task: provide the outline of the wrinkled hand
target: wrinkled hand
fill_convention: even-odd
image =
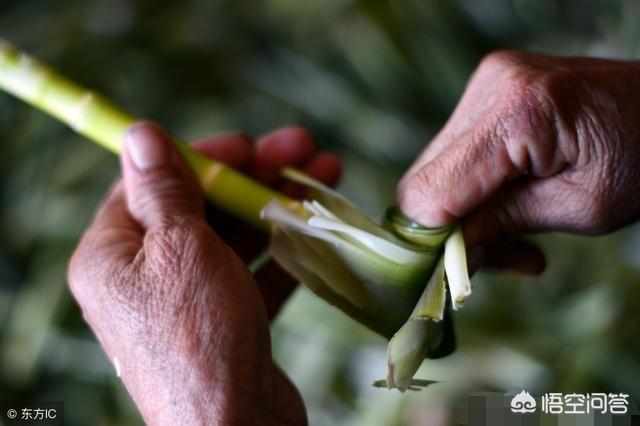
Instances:
[[[161,129],[149,123],[139,123],[128,132],[122,156],[123,180],[117,184],[100,209],[73,256],[69,269],[69,283],[87,321],[121,375],[123,381],[146,421],[151,424],[258,424],[281,423],[300,424],[306,421],[304,406],[297,391],[271,360],[268,315],[273,314],[291,289],[292,281],[273,266],[267,266],[258,286],[242,260],[205,221],[204,199],[192,174]],[[250,140],[240,135],[227,135],[193,144],[198,151],[241,169],[268,184],[278,186],[278,171],[284,164],[299,167],[328,184],[335,183],[340,172],[340,162],[330,154],[317,154],[311,136],[303,130],[288,127],[259,139],[254,150]],[[244,257],[260,251],[263,240],[255,238],[256,230],[249,231],[232,220],[216,215],[225,225],[225,235]],[[295,193],[299,189],[285,185],[284,190]]]
[[[525,274],[538,274],[544,269],[544,256],[535,246],[517,239],[520,233],[559,230],[591,234],[605,233],[638,219],[640,209],[640,63],[585,58],[562,58],[515,52],[498,52],[488,56],[473,75],[459,104],[448,122],[406,174],[398,187],[398,201],[407,215],[427,226],[441,226],[462,217],[467,244],[477,249],[470,251],[471,256],[480,254],[489,266],[512,269]]]

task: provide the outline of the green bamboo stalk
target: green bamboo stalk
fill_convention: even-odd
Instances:
[[[125,133],[137,120],[134,116],[120,109],[101,95],[78,85],[0,39],[0,88],[18,98],[51,115],[66,124],[78,133],[116,154],[120,152]],[[236,217],[269,231],[271,225],[260,218],[260,212],[268,203],[275,199],[291,207],[296,207],[298,203],[275,191],[262,185],[218,161],[206,157],[194,151],[177,139],[173,139],[178,149],[192,169],[208,199],[218,206],[228,211]]]

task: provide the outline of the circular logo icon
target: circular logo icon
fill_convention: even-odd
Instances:
[[[9,409],[6,414],[9,419],[15,419],[17,416],[17,411],[14,409]]]

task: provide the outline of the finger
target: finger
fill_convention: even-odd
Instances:
[[[558,176],[547,179],[522,178],[510,183],[499,193],[463,220],[466,242],[470,247],[502,240],[510,240],[523,233],[538,232],[553,230],[574,232],[583,231],[588,228],[593,215],[593,209],[586,207],[585,200],[592,198],[581,185],[574,184],[568,173],[564,173]]]
[[[522,171],[513,164],[503,145],[494,143],[488,138],[477,139],[468,139],[449,146],[434,159],[410,175],[404,177],[398,188],[399,203],[404,213],[418,222],[431,227],[437,227],[452,223],[456,218],[464,216],[492,195],[505,183],[518,175]]]
[[[69,283],[76,296],[84,293],[82,288],[86,282],[85,276],[107,268],[107,264],[118,270],[122,269],[117,265],[125,265],[131,262],[142,246],[143,232],[140,226],[130,215],[127,208],[123,182],[119,181],[113,188],[98,209],[93,221],[83,236],[71,259],[69,266]]]
[[[483,120],[482,126],[470,131],[459,140],[449,145],[433,159],[416,171],[405,175],[398,187],[398,200],[405,214],[424,225],[434,227],[445,225],[470,213],[500,190],[506,183],[528,172],[534,177],[548,177],[558,173],[566,167],[569,161],[547,134],[533,134],[532,129],[543,128],[543,125],[521,124],[511,118],[509,131],[504,130],[504,121],[509,118],[502,117]],[[529,122],[538,122],[543,118],[536,118],[534,112],[530,112]]]
[[[247,136],[243,134],[224,134],[208,138],[198,140],[190,143],[190,147],[208,157],[222,162],[234,168],[245,172],[251,164],[254,153],[252,140]]]
[[[231,246],[245,263],[251,262],[262,250],[267,241],[267,237],[249,225],[241,223],[233,217],[208,203],[205,208],[206,219],[217,231],[220,236],[227,244]],[[254,150],[252,141],[248,136],[241,134],[225,134],[199,140],[189,144],[192,148],[208,157],[222,162],[234,168],[245,171],[253,164]]]
[[[141,227],[132,217],[127,208],[123,182],[119,181],[114,187],[98,209],[94,219],[82,239],[80,246],[87,249],[93,257],[99,252],[109,254],[117,254],[125,259],[132,259],[141,247],[143,234]]]
[[[499,241],[470,247],[467,253],[469,274],[473,275],[479,268],[491,270],[509,271],[528,276],[533,276],[541,274],[544,270],[546,266],[546,260],[544,255],[538,246],[532,243],[521,240],[513,241]]]
[[[413,175],[426,164],[431,161],[449,145],[453,142],[453,138],[449,137],[445,129],[443,129],[431,140],[406,172],[407,175]]]
[[[138,223],[132,217],[127,209],[125,189],[123,180],[118,180],[112,187],[108,194],[99,206],[92,222],[87,231],[101,231],[109,229],[124,229],[141,233],[141,229]]]
[[[325,152],[321,152],[317,154],[305,165],[303,170],[312,177],[328,186],[335,186],[341,177],[342,171],[342,164],[339,158],[331,153]]]
[[[508,271],[514,272],[521,275],[530,276],[540,275],[544,270],[546,266],[546,260],[544,254],[537,245],[521,240],[514,241],[495,241],[492,243],[471,247],[467,252],[467,263],[469,270],[469,275],[473,275],[478,269]]]
[[[493,72],[474,72],[462,97],[444,127],[432,140],[410,168],[409,173],[414,173],[426,164],[434,159],[451,144],[461,139],[481,120],[487,109],[491,108],[491,104],[499,100],[499,93],[496,88],[502,80]]]
[[[119,252],[125,257],[133,258],[142,244],[143,231],[138,222],[136,222],[129,212],[127,207],[125,190],[123,181],[118,181],[114,186],[110,193],[99,208],[93,221],[86,233],[91,238],[95,238],[94,247],[99,246],[106,248],[114,252]]]
[[[129,129],[126,135],[121,160],[126,191],[128,208],[133,217],[146,229],[169,222],[182,222],[185,217],[204,219],[204,199],[192,173],[166,133],[157,125],[147,122],[140,122]]]
[[[208,203],[205,207],[206,219],[229,246],[233,248],[236,253],[245,263],[249,263],[262,252],[268,240],[268,236],[260,232],[253,227],[240,222],[232,216]],[[225,134],[199,140],[191,143],[190,147],[208,157],[222,162],[241,171],[248,171],[253,163],[255,153],[252,140],[248,136],[241,134]]]
[[[303,168],[304,172],[315,179],[329,186],[335,186],[339,180],[342,172],[342,165],[340,159],[333,154],[326,152],[321,152],[312,158]],[[287,181],[279,187],[279,191],[293,198],[304,198],[307,190],[301,185]]]
[[[93,254],[99,251],[103,254],[105,250],[120,254],[124,257],[133,258],[142,245],[142,228],[133,218],[127,208],[126,198],[124,190],[124,183],[120,180],[114,186],[100,206],[91,224],[81,240],[80,247],[85,248]]]
[[[232,216],[212,206],[207,206],[207,220],[226,244],[230,246],[242,260],[246,264],[250,263],[263,252],[268,242],[269,237],[267,233],[252,226],[241,222]]]
[[[252,147],[248,138],[244,137],[240,141],[238,136],[228,137],[221,142],[216,137],[214,141],[202,142],[200,146],[214,146],[213,151],[209,148],[202,152],[206,155],[211,154],[223,161],[227,158],[232,157],[237,161],[234,165],[248,163],[248,173],[263,183],[273,185],[280,180],[280,173],[282,168],[288,166],[297,166],[306,162],[315,155],[315,145],[309,132],[299,128],[290,127],[277,130],[263,137]],[[261,253],[267,242],[267,236],[256,232],[253,227],[240,225],[232,218],[213,209],[209,209],[208,218],[219,231],[223,239],[234,248],[241,258],[246,262],[250,262]],[[220,158],[221,152],[226,158]],[[220,143],[224,146],[218,149]]]
[[[270,320],[274,318],[277,314],[286,300],[297,286],[297,281],[293,278],[275,262],[271,261],[264,266],[258,271],[254,275],[260,291]]]
[[[546,262],[544,254],[535,244],[524,241],[513,241],[511,242],[499,242],[483,247],[483,254],[480,266],[484,269],[506,271],[511,271],[526,276],[536,276],[541,274],[544,270],[546,266]]]
[[[301,128],[295,127],[287,127],[275,131],[260,138],[256,144],[254,163],[250,172],[252,176],[263,183],[271,185],[278,181],[282,167],[290,166],[299,166],[304,164],[310,160],[315,154],[315,144],[313,136],[307,131]]]

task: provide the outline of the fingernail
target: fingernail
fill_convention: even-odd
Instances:
[[[171,151],[166,137],[161,130],[152,125],[145,123],[135,125],[125,134],[125,143],[130,157],[136,168],[142,172],[165,165],[170,161],[171,155]]]

